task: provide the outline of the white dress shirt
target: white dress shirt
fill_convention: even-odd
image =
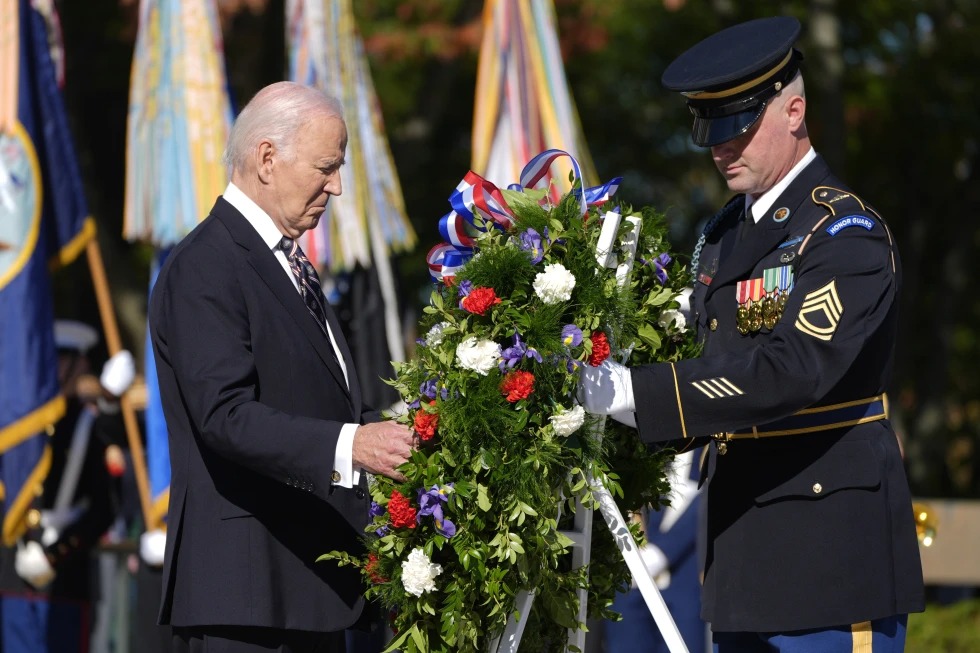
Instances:
[[[230,181],[222,197],[243,215],[273,253],[295,289],[299,293],[298,281],[290,268],[285,252],[278,246],[283,236],[268,214]],[[340,480],[331,483],[343,487],[350,488],[359,481],[359,471],[353,469],[353,459],[352,450],[354,434],[359,424],[344,424],[339,435],[335,453],[334,471],[340,473]],[[349,382],[346,364],[328,322],[325,326],[332,347],[344,375],[345,381]]]
[[[790,170],[788,174],[770,189],[754,200],[750,195],[746,195],[746,210],[751,209],[754,221],[757,223],[768,211],[772,205],[791,183],[816,156],[815,150],[812,146],[801,160]]]

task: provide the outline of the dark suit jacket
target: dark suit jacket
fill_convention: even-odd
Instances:
[[[369,419],[362,406],[356,373],[349,364],[350,391],[326,339],[276,258],[245,218],[220,197],[208,218],[176,246],[166,262],[153,289],[149,310],[150,329],[169,437],[172,471],[161,623],[178,626],[245,625],[316,631],[340,630],[352,624],[363,610],[362,588],[357,570],[314,560],[329,550],[358,551],[369,508],[363,488],[349,490],[330,486],[337,437],[344,423],[361,423]],[[339,325],[328,307],[328,319],[346,361],[351,359]]]
[[[884,392],[889,380],[897,326],[901,268],[891,234],[883,220],[833,176],[819,156],[778,197],[768,213],[743,236],[739,235],[743,196],[730,203],[702,249],[692,305],[704,348],[701,358],[632,370],[639,432],[646,441],[670,440],[681,434],[690,439],[767,424],[809,407],[821,407],[874,397]],[[734,440],[723,448],[712,445],[708,459],[707,540],[702,616],[717,631],[788,631],[850,624],[923,609],[923,586],[909,490],[895,432],[887,419],[804,434]],[[780,321],[772,328],[742,335],[736,328],[737,282],[790,266],[796,278]],[[821,339],[819,329],[830,329],[830,337]],[[831,282],[837,302],[829,301]]]

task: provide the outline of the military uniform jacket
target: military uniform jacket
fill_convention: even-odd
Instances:
[[[636,368],[632,372],[638,428],[644,441],[688,440],[741,431],[744,439],[716,440],[705,464],[709,482],[702,616],[717,631],[786,631],[845,625],[923,609],[923,583],[908,486],[898,441],[889,420],[866,416],[868,406],[881,406],[889,376],[897,326],[900,265],[891,234],[881,218],[834,177],[819,156],[807,166],[773,204],[771,212],[741,234],[744,196],[737,196],[722,210],[701,251],[691,306],[704,346],[701,358]],[[788,295],[772,328],[746,329],[738,304],[769,289]]]

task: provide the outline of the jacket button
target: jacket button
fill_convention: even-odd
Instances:
[[[355,495],[357,499],[362,499],[365,497],[365,493],[363,489],[359,488],[357,488],[355,492]]]
[[[716,331],[718,327],[718,322],[717,318],[712,318],[709,323],[709,329],[712,331]]]
[[[339,471],[334,470],[331,475],[331,480],[335,483],[339,483],[341,480],[341,475]]]
[[[812,489],[815,494],[819,494],[821,493],[823,489],[821,484],[819,483],[815,483],[812,487]]]

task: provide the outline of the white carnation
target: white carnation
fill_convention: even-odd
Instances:
[[[551,423],[556,434],[560,436],[567,436],[573,433],[581,427],[585,419],[585,411],[581,406],[577,405],[572,408],[567,410],[562,408],[555,414],[548,418]]]
[[[430,328],[425,337],[425,344],[430,347],[434,347],[440,344],[444,338],[444,331],[450,324],[449,322],[443,321]]]
[[[546,264],[544,271],[537,274],[533,283],[533,287],[536,293],[545,304],[553,304],[570,299],[572,290],[575,286],[576,279],[562,264]]]
[[[428,591],[433,591],[437,589],[434,579],[443,572],[441,565],[433,564],[430,559],[421,548],[415,548],[409,555],[407,560],[402,562],[402,584],[407,592],[417,597]]]
[[[686,333],[686,319],[684,315],[681,311],[673,309],[664,310],[659,319],[659,325],[670,331],[675,331],[678,333]]]
[[[459,344],[456,349],[457,364],[462,368],[474,371],[481,375],[486,376],[488,372],[496,366],[501,355],[501,351],[499,345],[491,340],[481,339],[471,336]]]

